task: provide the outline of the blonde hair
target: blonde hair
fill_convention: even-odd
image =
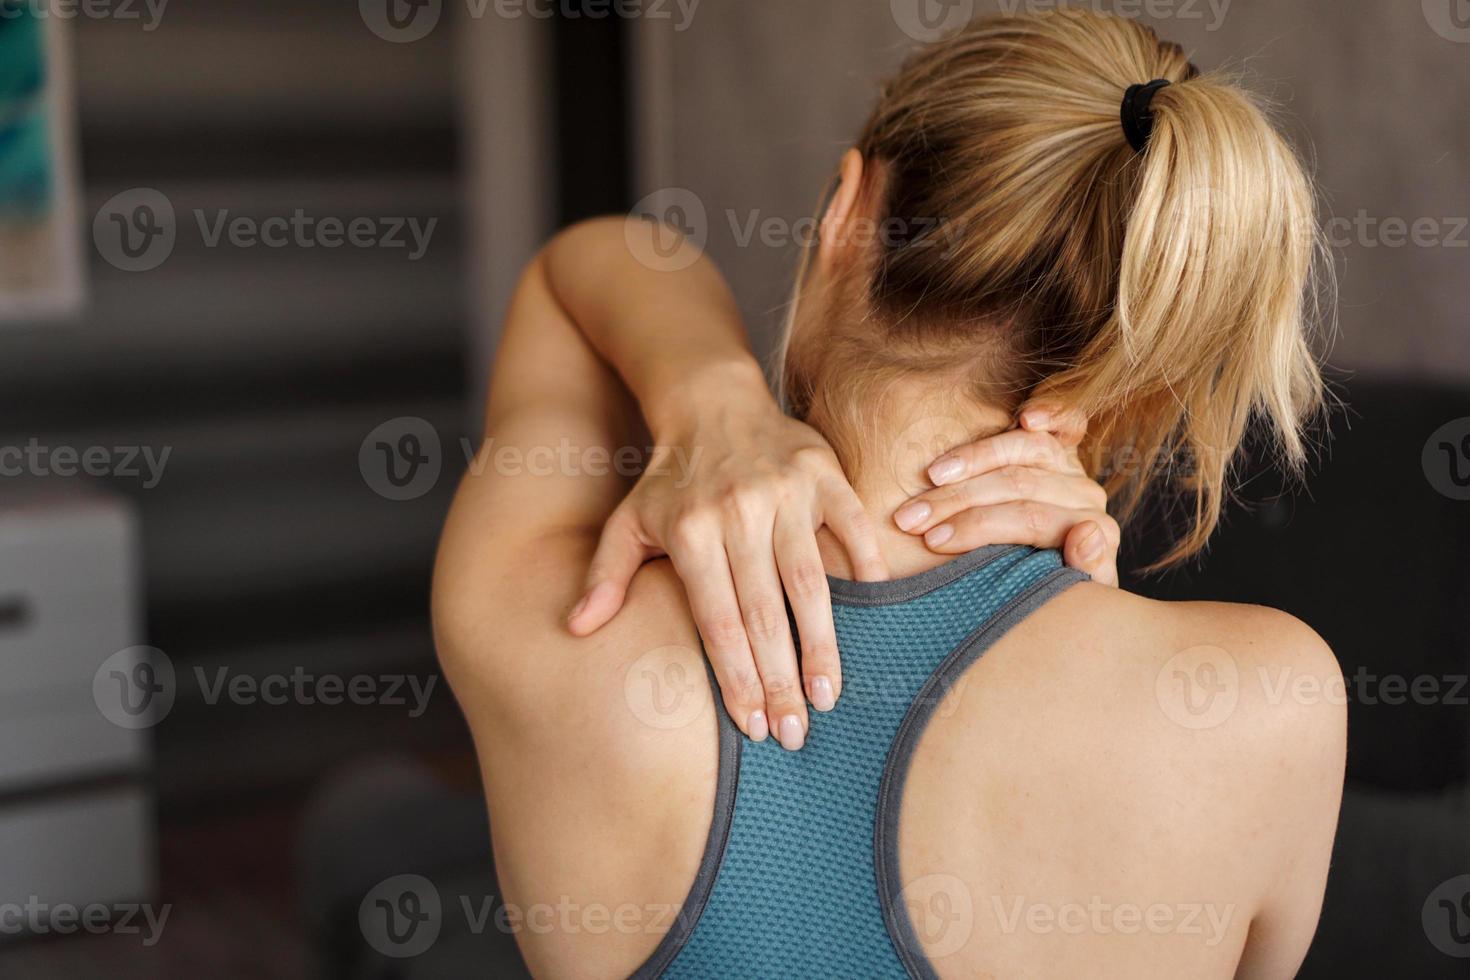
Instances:
[[[1107,488],[1119,521],[1133,517],[1151,489],[1171,488],[1192,505],[1187,526],[1160,566],[1202,550],[1217,524],[1228,490],[1232,460],[1253,419],[1266,424],[1290,467],[1305,460],[1304,425],[1322,404],[1323,385],[1309,337],[1314,311],[1313,267],[1317,246],[1312,188],[1300,161],[1254,99],[1226,78],[1198,74],[1181,49],[1131,20],[1065,7],[1043,15],[985,19],[915,54],[885,88],[856,145],[866,162],[863,193],[874,203],[887,231],[863,268],[815,289],[804,257],[783,349],[783,389],[794,412],[829,434],[873,404],[872,385],[907,373],[948,370],[987,384],[972,394],[1015,407],[1027,396],[1043,395],[1087,413],[1092,422],[1083,460]],[[1130,148],[1119,117],[1126,88],[1159,78],[1172,82],[1153,98],[1154,129],[1144,153]],[[818,312],[824,319],[820,338],[796,325]],[[1129,453],[1164,466],[1116,464]]]

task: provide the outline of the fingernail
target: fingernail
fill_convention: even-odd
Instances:
[[[1029,409],[1022,413],[1022,422],[1027,428],[1036,429],[1044,429],[1049,427],[1052,421],[1052,416],[1048,411],[1037,409]]]
[[[589,596],[583,596],[572,609],[567,618],[569,622],[576,619],[587,607],[589,600]]]
[[[816,676],[811,683],[811,700],[814,708],[821,712],[831,711],[835,706],[835,697],[832,683],[827,676]]]
[[[1083,540],[1080,549],[1081,557],[1086,561],[1090,562],[1101,556],[1104,550],[1105,543],[1105,537],[1101,530],[1094,529],[1092,533]]]
[[[928,503],[919,502],[906,505],[895,514],[895,520],[898,527],[906,532],[914,530],[930,517],[932,513],[932,508]]]
[[[954,537],[955,532],[953,527],[949,525],[941,525],[928,532],[925,536],[926,544],[932,547],[938,547],[943,545],[949,541]]]
[[[928,471],[931,481],[938,487],[954,481],[961,477],[964,472],[964,462],[956,457],[949,457],[940,460],[933,464]]]
[[[789,751],[798,751],[804,746],[805,734],[799,719],[793,715],[789,715],[781,719],[779,740],[783,748]]]
[[[769,736],[769,728],[765,713],[759,709],[750,714],[747,724],[747,732],[752,741],[761,742]]]

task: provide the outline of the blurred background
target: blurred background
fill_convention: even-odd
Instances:
[[[471,743],[433,659],[426,604],[436,534],[469,452],[500,315],[521,266],[558,225],[603,212],[652,213],[682,225],[729,273],[759,350],[768,353],[818,190],[863,119],[879,81],[914,46],[983,13],[1042,12],[1046,0],[280,0],[0,1],[0,663],[0,977],[470,977],[523,975],[498,909]],[[1264,602],[1316,626],[1341,657],[1351,706],[1349,785],[1323,923],[1304,977],[1465,976],[1470,960],[1470,682],[1470,10],[1466,0],[1091,0],[1092,8],[1145,19],[1206,67],[1235,66],[1279,106],[1318,176],[1341,294],[1330,361],[1342,401],[1305,492],[1254,463],[1217,544],[1197,566],[1131,585],[1147,594]],[[1127,546],[1124,564],[1145,565],[1157,529],[1146,522]]]

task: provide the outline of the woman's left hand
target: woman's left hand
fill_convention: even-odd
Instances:
[[[1116,562],[1120,539],[1119,525],[1107,512],[1107,494],[1082,467],[1077,450],[1086,433],[1086,418],[1040,401],[1024,407],[1019,428],[963,446],[938,459],[927,471],[935,488],[918,495],[897,510],[893,520],[905,532],[922,536],[932,552],[958,555],[989,544],[1020,544],[1062,550],[1067,565],[1088,574],[1099,583],[1117,587],[1119,581]]]

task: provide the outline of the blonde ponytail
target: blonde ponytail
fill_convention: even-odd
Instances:
[[[1310,273],[1316,248],[1312,192],[1298,160],[1258,107],[1236,86],[1199,78],[1160,91],[1154,98],[1154,129],[1147,149],[1137,160],[1136,190],[1125,222],[1115,304],[1071,367],[1047,378],[1043,388],[1082,407],[1092,417],[1094,467],[1105,478],[1120,518],[1132,516],[1156,478],[1169,478],[1194,497],[1191,524],[1163,563],[1198,553],[1214,530],[1229,482],[1229,467],[1253,417],[1270,427],[1286,464],[1297,468],[1306,460],[1301,426],[1321,405],[1322,381],[1307,336]],[[1117,459],[1129,447],[1145,451],[1140,459]]]

